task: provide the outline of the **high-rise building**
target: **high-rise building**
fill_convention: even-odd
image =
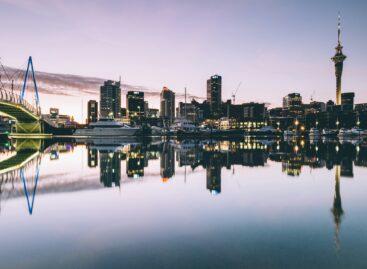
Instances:
[[[130,91],[127,93],[126,100],[126,113],[129,118],[133,118],[140,117],[144,116],[145,111],[144,92],[134,91]]]
[[[349,92],[347,93],[342,93],[341,96],[341,102],[342,110],[345,111],[352,111],[354,108],[354,100],[355,94],[353,92]]]
[[[195,123],[198,121],[199,115],[199,110],[193,103],[189,103],[179,102],[176,113],[177,117],[181,118],[185,118],[190,121]]]
[[[98,102],[94,100],[89,100],[88,103],[88,115],[87,122],[88,124],[92,122],[96,122],[98,119]]]
[[[334,57],[331,58],[335,65],[336,86],[336,105],[341,105],[341,94],[342,90],[341,83],[343,68],[343,63],[346,58],[347,58],[343,53],[342,51],[343,47],[341,44],[341,38],[340,40],[341,31],[340,14],[338,17],[338,44],[335,48],[336,52],[334,56]]]
[[[175,115],[175,93],[167,88],[168,87],[163,87],[163,88],[160,95],[160,114],[161,118],[170,122],[173,122]]]
[[[121,93],[120,82],[116,82],[109,80],[104,82],[104,85],[100,87],[100,116],[106,118],[106,117],[113,118],[120,118],[121,116]]]
[[[302,96],[298,93],[291,93],[289,94],[283,98],[283,108],[291,108],[298,107],[302,106]]]
[[[245,120],[260,121],[264,121],[266,113],[266,109],[265,104],[261,103],[256,103],[250,102],[252,103],[247,103],[243,104],[243,108],[244,118]]]
[[[209,104],[212,117],[219,117],[221,113],[221,109],[222,101],[221,97],[222,87],[222,77],[218,75],[214,75],[207,80],[207,100]]]

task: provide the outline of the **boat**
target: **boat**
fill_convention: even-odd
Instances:
[[[323,129],[322,132],[322,136],[327,137],[336,137],[338,135],[338,131],[337,130],[329,129]]]
[[[198,129],[192,122],[186,119],[177,119],[171,126],[171,131],[175,133],[181,132],[186,133],[195,133]]]
[[[316,128],[311,128],[309,132],[309,138],[312,140],[316,140],[320,138],[320,131]]]
[[[106,137],[127,136],[135,136],[140,129],[139,127],[132,127],[126,124],[116,121],[112,119],[107,119],[103,118],[96,122],[91,123],[85,128],[78,129],[74,132],[73,136],[88,137]]]

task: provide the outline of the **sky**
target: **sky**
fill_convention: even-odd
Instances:
[[[334,67],[331,60],[337,40],[337,15],[340,10],[342,17],[342,41],[347,58],[344,65],[343,82],[343,91],[356,91],[356,102],[367,102],[367,54],[365,49],[367,41],[367,1],[316,0],[300,1],[294,0],[190,1],[175,1],[151,0],[143,1],[91,0],[65,1],[47,0],[0,0],[1,35],[0,54],[2,62],[9,66],[16,67],[24,66],[28,56],[32,54],[36,70],[40,71],[98,77],[118,80],[120,75],[125,83],[160,90],[164,85],[181,93],[186,85],[190,94],[206,96],[206,81],[212,74],[220,74],[223,78],[222,99],[228,99],[238,84],[243,82],[235,99],[242,102],[255,101],[267,102],[274,106],[281,104],[282,97],[291,92],[300,92],[307,103],[311,98],[322,101],[335,99],[335,82]]]

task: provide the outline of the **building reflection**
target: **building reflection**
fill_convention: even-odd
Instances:
[[[212,194],[216,195],[221,193],[221,171],[222,167],[221,162],[221,154],[220,154],[216,152],[210,152],[209,154],[205,154],[204,162],[206,167],[206,187]]]
[[[120,186],[121,174],[121,164],[120,157],[118,152],[116,152],[105,150],[100,150],[99,152],[100,170],[100,180],[104,187],[113,187],[117,186],[118,187]]]
[[[88,160],[88,167],[93,168],[93,167],[97,167],[98,165],[98,150],[96,149],[92,149],[88,147],[87,149],[88,155],[87,162]]]
[[[130,148],[128,154],[127,152],[126,165],[126,173],[128,177],[137,178],[143,177],[144,175],[144,168],[146,164],[145,163],[145,153],[141,145],[130,145]]]
[[[174,177],[177,168],[184,167],[185,176],[187,168],[193,170],[202,168],[206,172],[205,181],[205,187],[211,194],[220,194],[222,190],[222,176],[237,172],[236,167],[257,167],[265,166],[269,161],[281,163],[282,172],[291,177],[301,176],[305,166],[311,169],[325,168],[329,170],[335,170],[335,185],[333,205],[331,210],[335,226],[335,242],[338,249],[339,245],[339,229],[344,212],[342,206],[340,190],[340,177],[350,178],[354,176],[354,166],[367,167],[367,146],[366,142],[352,143],[342,143],[335,141],[326,141],[311,142],[302,140],[296,141],[261,141],[247,139],[238,141],[197,141],[193,140],[168,142],[151,144],[140,143],[121,145],[87,145],[87,164],[89,168],[99,167],[100,186],[109,187],[119,186],[124,182],[137,178],[144,178],[146,168],[150,174],[149,160],[159,160],[159,177],[165,181]],[[58,159],[61,154],[69,152],[76,146],[72,143],[57,143],[48,147],[48,152],[50,159],[56,162],[62,159]],[[17,160],[21,161],[34,151],[20,150],[12,159],[4,158],[2,165],[8,164],[10,160]],[[4,173],[2,182],[10,182],[17,180],[15,171],[12,175]],[[4,156],[13,149],[7,145],[2,151]],[[126,175],[121,175],[121,168],[124,164],[126,168]],[[26,186],[33,186],[35,182],[31,182]],[[33,209],[33,203],[28,203],[32,208],[30,213]],[[1,182],[0,191],[4,189]],[[14,179],[8,180],[11,175]],[[8,171],[10,167],[4,167]],[[81,185],[75,185],[78,189]],[[30,181],[27,177],[25,181]]]
[[[160,160],[160,175],[162,179],[162,181],[166,181],[174,175],[175,171],[175,154],[174,147],[169,143],[163,143],[162,148],[162,150]]]

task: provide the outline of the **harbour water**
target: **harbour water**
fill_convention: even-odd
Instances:
[[[289,142],[247,139],[234,141],[152,141],[148,142],[99,140],[89,141],[58,141],[26,140],[2,141],[0,148],[1,197],[0,202],[0,235],[1,241],[0,268],[262,268],[366,268],[365,250],[367,246],[367,145],[353,142],[340,143],[335,141],[311,143],[303,140]]]

